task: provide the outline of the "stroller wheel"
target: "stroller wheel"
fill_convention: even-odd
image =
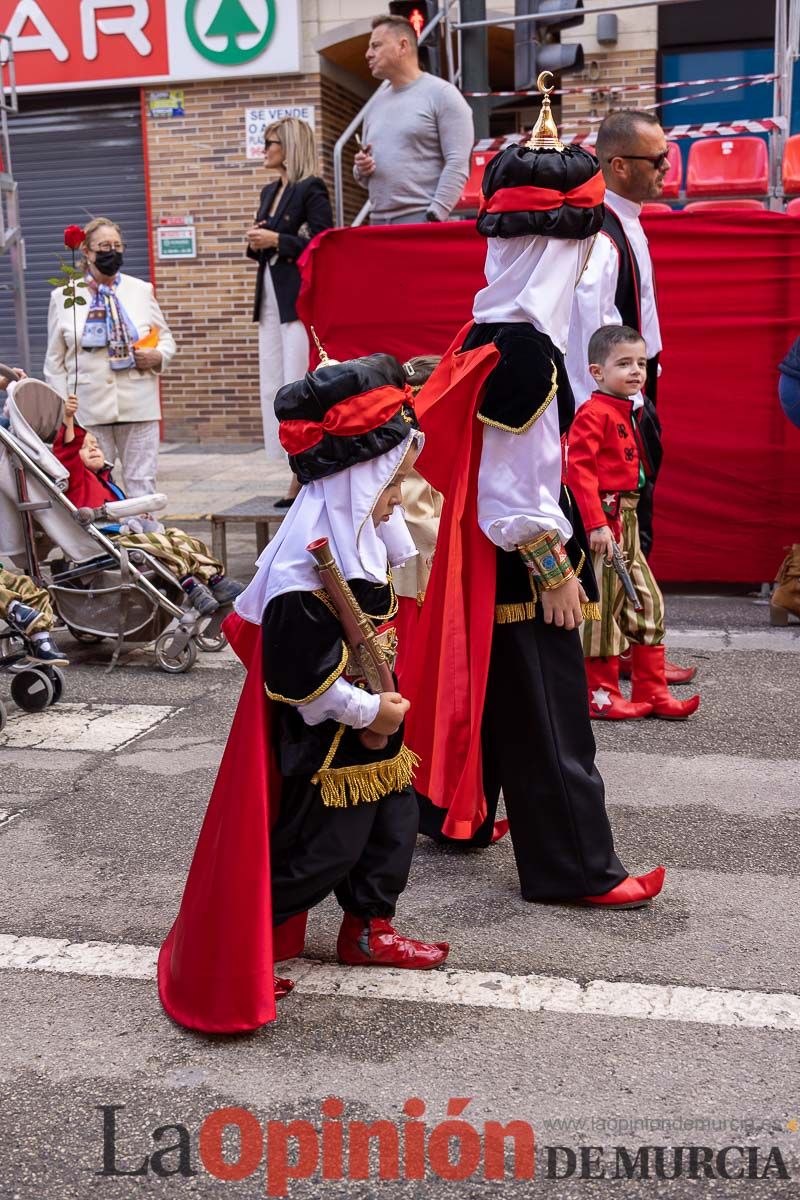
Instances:
[[[169,656],[168,652],[174,636],[173,631],[168,630],[157,639],[154,646],[154,652],[157,664],[164,671],[170,673],[183,673],[191,669],[197,658],[197,649],[194,640],[190,639],[182,649],[174,656]]]
[[[54,694],[51,703],[55,704],[59,702],[63,694],[65,679],[63,673],[58,667],[52,666],[42,666],[39,670],[46,674],[52,685]]]
[[[22,671],[16,674],[11,683],[11,696],[18,707],[28,712],[40,712],[53,702],[55,692],[53,682],[43,670],[36,668]]]
[[[199,633],[194,639],[199,649],[205,652],[218,652],[222,650],[227,643],[226,635],[220,631],[217,635],[207,636]]]

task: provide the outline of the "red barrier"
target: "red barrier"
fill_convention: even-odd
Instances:
[[[664,345],[658,407],[664,425],[665,459],[657,491],[654,568],[661,580],[751,583],[772,579],[786,544],[800,540],[800,432],[786,421],[777,401],[777,365],[800,330],[800,220],[771,213],[652,214],[644,218],[656,269]],[[442,352],[469,315],[474,292],[483,284],[484,243],[469,221],[441,225],[401,226],[328,231],[315,240],[304,258],[300,313],[307,325],[313,323],[329,354],[336,359],[383,350],[401,357]]]

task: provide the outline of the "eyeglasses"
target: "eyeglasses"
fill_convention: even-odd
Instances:
[[[271,145],[275,145],[280,146],[283,145],[279,139],[265,139],[264,143],[265,149]]]
[[[668,162],[669,155],[666,151],[656,156],[619,154],[611,156],[606,160],[610,163],[613,159],[617,157],[629,160],[645,161],[650,163],[656,171],[661,170],[664,165]]]
[[[126,249],[126,245],[121,242],[110,242],[106,241],[90,247],[91,250],[98,252],[118,251],[122,252]]]

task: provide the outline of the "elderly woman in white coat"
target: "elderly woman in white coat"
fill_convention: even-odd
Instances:
[[[155,296],[152,284],[122,273],[124,245],[119,225],[101,216],[86,225],[83,249],[86,287],[77,290],[88,302],[74,309],[66,307],[62,289],[56,288],[51,295],[48,324],[48,344],[44,370],[45,380],[65,397],[74,390],[79,400],[78,421],[95,435],[106,459],[113,464],[119,456],[126,493],[131,497],[156,491],[160,411],[158,375],[167,367],[177,348]],[[76,385],[74,312],[77,318],[78,360]]]

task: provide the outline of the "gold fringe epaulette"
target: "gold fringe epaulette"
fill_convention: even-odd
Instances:
[[[495,605],[495,623],[500,624],[511,624],[534,619],[536,610],[536,600],[532,600],[525,602]]]
[[[584,620],[589,621],[602,621],[602,612],[599,604],[595,602],[587,602],[582,604],[582,611]]]
[[[392,759],[374,763],[322,769],[312,777],[312,783],[319,784],[323,804],[328,807],[344,808],[362,803],[374,803],[389,793],[402,790],[412,784],[414,771],[419,764],[419,759],[408,747],[403,746],[398,754]]]

